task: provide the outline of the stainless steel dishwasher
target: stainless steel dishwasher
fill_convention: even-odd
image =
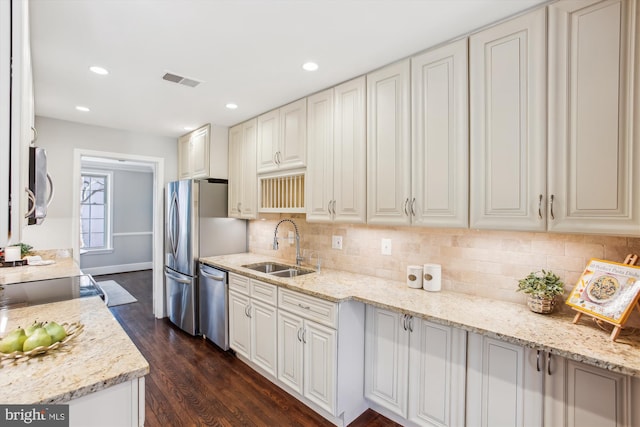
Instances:
[[[199,270],[199,317],[200,333],[225,351],[229,349],[228,316],[228,307],[227,276],[226,272],[201,263]]]

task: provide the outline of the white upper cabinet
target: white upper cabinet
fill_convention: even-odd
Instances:
[[[411,218],[409,210],[411,174],[410,105],[410,63],[407,59],[375,71],[367,75],[367,223],[372,224],[399,225],[408,224]]]
[[[306,97],[280,108],[269,112],[258,117],[258,146],[257,173],[263,173],[298,168],[306,166]]]
[[[429,226],[468,227],[468,162],[469,142],[468,119],[468,83],[467,38],[411,58],[412,132],[412,141],[411,158],[412,196],[410,207],[413,224]]]
[[[365,78],[361,77],[309,97],[307,101],[308,112],[307,139],[309,158],[306,173],[305,187],[307,221],[312,222],[364,223],[366,214],[366,176],[365,101]]]
[[[638,3],[634,0],[609,0],[605,1],[560,1],[549,6],[549,134],[548,228],[553,231],[640,235],[640,156],[634,124],[638,123],[638,42],[637,31]]]
[[[470,224],[471,228],[511,229],[522,230],[545,230],[544,211],[544,198],[546,191],[546,14],[545,7],[534,11],[474,34],[470,38]]]
[[[257,210],[257,186],[256,163],[256,136],[257,120],[253,119],[229,129],[229,170],[228,211],[229,217],[248,219],[255,219]]]
[[[178,175],[179,179],[190,179],[213,178],[228,179],[228,128],[208,124],[178,138]]]

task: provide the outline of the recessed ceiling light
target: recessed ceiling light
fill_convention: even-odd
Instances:
[[[109,74],[108,70],[105,69],[105,68],[98,66],[92,66],[88,69],[93,72],[100,75],[105,75]]]
[[[303,64],[302,67],[305,71],[316,71],[319,67],[317,63],[313,62],[307,62]]]
[[[76,106],[75,109],[82,112],[88,112],[91,110],[87,107],[83,106]]]
[[[229,109],[233,110],[238,108],[238,105],[234,103],[227,103],[225,107],[228,109]]]

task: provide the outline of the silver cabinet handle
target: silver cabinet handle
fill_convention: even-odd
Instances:
[[[414,317],[409,315],[408,316],[408,328],[409,332],[413,332],[413,321]]]
[[[551,363],[552,355],[549,351],[548,353],[547,368],[547,372],[550,377],[552,375],[551,368]]]
[[[179,211],[178,206],[177,194],[174,191],[170,204],[169,216],[169,220],[170,227],[168,231],[168,238],[173,257],[177,259],[178,241],[179,236],[176,236],[175,231],[179,229],[180,225]]]
[[[406,332],[408,330],[407,325],[407,315],[405,314],[403,314],[402,319],[403,324],[403,328]]]
[[[245,308],[245,315],[250,318],[252,317],[251,314],[250,309],[251,311],[251,306],[249,303]]]
[[[540,366],[540,355],[541,351],[539,350],[537,350],[536,361],[536,368],[537,372],[539,372],[541,371]]]
[[[33,137],[31,141],[32,146],[37,140],[38,138],[38,133],[37,129],[33,126],[31,126],[31,130],[33,131]]]
[[[302,341],[305,345],[307,343],[306,338],[306,329],[303,329],[302,336]]]
[[[272,160],[275,165],[279,164],[277,162],[277,151],[273,153]]]
[[[237,205],[237,209],[240,214],[241,212],[241,206],[242,206],[241,202],[238,202]]]
[[[298,306],[303,309],[308,310],[310,310],[310,306],[306,306],[301,304],[302,303],[298,303]]]
[[[218,281],[223,281],[225,278],[224,274],[222,275],[213,275],[206,272],[205,271],[203,267],[201,265],[200,270],[200,272],[204,277],[212,279]]]
[[[405,216],[407,216],[409,215],[407,207],[409,202],[409,198],[406,198],[404,202],[403,209]]]
[[[411,215],[415,217],[416,216],[415,209],[415,205],[416,199],[415,196],[412,200],[410,208]]]
[[[332,202],[332,210],[334,216],[336,213],[336,201],[335,198]]]
[[[302,330],[303,330],[302,327],[300,327],[297,332],[297,337],[300,342],[302,342],[302,336],[301,338]]]
[[[551,219],[555,219],[553,208],[554,199],[554,195],[552,194],[550,197],[550,213]]]
[[[538,218],[541,220],[543,218],[542,213],[542,206],[543,195],[541,194],[539,195],[538,210]]]

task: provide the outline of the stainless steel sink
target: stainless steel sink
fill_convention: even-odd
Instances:
[[[314,272],[314,270],[305,269],[299,268],[290,268],[292,269],[277,271],[269,274],[273,275],[271,276],[284,277],[295,277],[301,275],[309,274]]]
[[[252,264],[244,265],[242,266],[245,268],[279,277],[293,277],[297,276],[311,273],[315,272],[315,270],[273,262],[261,262]]]

